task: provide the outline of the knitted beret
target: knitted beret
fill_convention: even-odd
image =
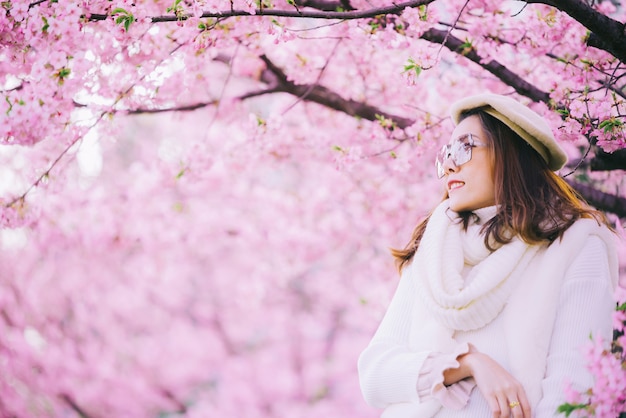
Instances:
[[[484,111],[504,123],[527,142],[534,149],[538,152],[547,163],[551,170],[556,171],[563,167],[567,161],[567,155],[556,141],[551,129],[545,119],[528,107],[509,97],[495,94],[480,94],[464,98],[452,104],[450,112],[455,125],[459,123],[462,112],[484,107]]]

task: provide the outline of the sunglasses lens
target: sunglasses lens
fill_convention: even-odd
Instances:
[[[443,164],[446,159],[450,156],[450,149],[449,145],[444,145],[438,153],[437,152],[435,166],[436,164],[438,178],[442,178],[444,175],[444,171]]]

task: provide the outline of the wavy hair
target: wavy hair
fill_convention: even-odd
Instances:
[[[467,111],[461,115],[461,120],[474,115],[478,117],[487,138],[488,146],[494,162],[493,170],[497,211],[495,216],[483,225],[482,231],[485,235],[484,242],[488,249],[494,250],[494,244],[507,244],[516,235],[527,243],[537,245],[548,244],[561,237],[568,228],[580,218],[592,218],[614,230],[603,213],[590,207],[584,199],[558,175],[549,169],[544,159],[523,139],[502,122],[487,113],[481,107]],[[403,249],[390,249],[400,272],[411,261],[419,246],[431,213],[415,227],[409,242]],[[467,229],[471,217],[476,215],[469,211],[459,213],[464,229]],[[449,197],[446,191],[442,201]]]

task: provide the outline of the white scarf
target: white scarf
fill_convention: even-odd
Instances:
[[[457,213],[450,210],[448,199],[436,208],[432,214],[422,240],[427,245],[421,245],[415,259],[416,273],[423,278],[419,283],[419,294],[424,304],[439,324],[448,329],[451,335],[454,330],[468,331],[483,327],[492,321],[502,310],[512,291],[540,246],[530,246],[515,236],[510,243],[490,252],[484,244],[484,237],[480,235],[481,224],[473,224],[467,232],[463,230],[461,220]],[[467,260],[468,264],[474,265],[469,276],[466,280],[461,273]],[[495,215],[495,207],[477,215]]]

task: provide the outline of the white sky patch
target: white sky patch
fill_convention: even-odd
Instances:
[[[46,343],[45,339],[41,335],[37,330],[31,327],[26,327],[24,330],[24,337],[27,343],[32,347],[38,350],[40,350],[45,347]]]
[[[177,138],[169,137],[164,139],[159,143],[158,154],[159,158],[164,161],[170,163],[178,161],[182,158],[184,149],[176,139]]]
[[[0,237],[2,248],[6,250],[23,248],[28,244],[28,239],[24,228],[16,228],[12,229],[6,228],[1,231]]]
[[[97,133],[95,129],[91,129],[84,137],[80,143],[76,156],[81,174],[87,177],[97,177],[101,173],[103,166],[103,160],[102,151]]]

